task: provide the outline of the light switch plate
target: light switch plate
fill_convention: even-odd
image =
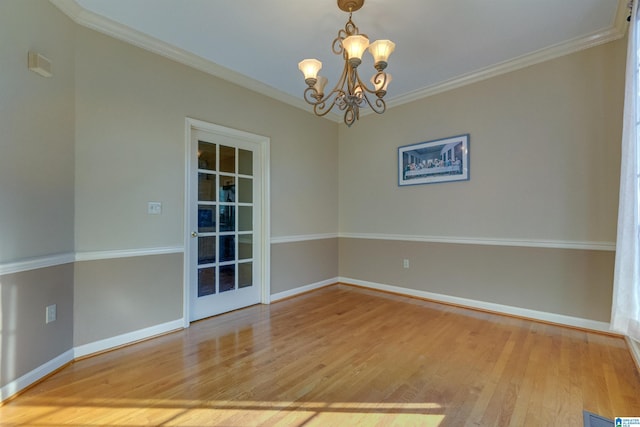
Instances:
[[[46,316],[45,321],[47,324],[52,322],[56,320],[57,316],[57,308],[56,304],[53,304],[46,307]]]
[[[148,202],[148,214],[151,215],[158,215],[162,213],[162,203],[160,202]]]

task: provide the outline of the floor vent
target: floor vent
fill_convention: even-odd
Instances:
[[[598,415],[591,413],[587,411],[583,411],[584,421],[584,427],[614,427],[614,423],[613,420],[608,419]]]

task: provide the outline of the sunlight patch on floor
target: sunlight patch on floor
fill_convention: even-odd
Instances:
[[[154,399],[60,399],[38,402],[38,396],[23,399],[22,404],[6,406],[3,410],[3,421],[15,426],[47,427],[52,426],[113,426],[134,427],[150,425],[196,427],[222,425],[228,426],[265,425],[280,424],[290,426],[303,425],[307,426],[340,425],[368,425],[439,426],[445,417],[439,404],[430,403],[320,402],[266,401],[245,401],[241,400],[227,401]]]

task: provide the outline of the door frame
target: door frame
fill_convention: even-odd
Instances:
[[[261,210],[259,214],[261,223],[260,246],[262,256],[259,274],[261,286],[261,304],[270,304],[270,225],[270,138],[223,126],[187,117],[185,121],[185,177],[184,200],[184,223],[183,292],[183,324],[186,329],[190,324],[190,307],[191,295],[190,284],[192,274],[189,261],[190,257],[195,255],[191,253],[191,226],[189,222],[190,214],[190,201],[189,192],[192,185],[196,185],[191,178],[191,169],[194,165],[191,158],[191,141],[193,131],[202,131],[223,136],[235,138],[258,144],[262,175],[260,176],[261,184],[258,190],[261,195]]]

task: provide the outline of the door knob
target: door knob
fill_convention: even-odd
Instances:
[[[196,231],[192,231],[191,233],[191,237],[195,237],[194,238],[198,236],[198,233]]]

